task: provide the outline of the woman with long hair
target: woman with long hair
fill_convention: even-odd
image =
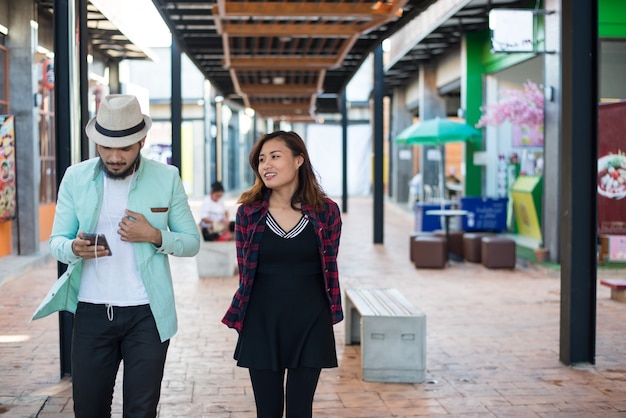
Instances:
[[[238,366],[248,368],[259,418],[281,418],[286,404],[286,418],[311,418],[314,395],[322,368],[338,367],[333,326],[343,319],[337,264],[337,257],[342,223],[339,209],[336,203],[326,196],[317,180],[304,141],[296,132],[277,131],[262,136],[256,143],[250,153],[249,162],[256,176],[254,185],[240,196],[234,231],[239,269],[239,286],[222,322],[238,331],[239,335],[234,355]]]

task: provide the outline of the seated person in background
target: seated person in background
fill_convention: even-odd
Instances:
[[[420,197],[422,174],[418,171],[412,178],[409,182],[409,207],[413,209],[415,202],[419,202]]]
[[[201,219],[199,225],[204,241],[227,240],[233,239],[232,234],[234,223],[229,221],[228,213],[222,199],[224,192],[224,188],[221,182],[214,182],[211,186],[211,190],[209,195],[203,201],[200,213]]]
[[[461,181],[456,175],[456,167],[451,167],[448,174],[445,179],[447,194],[447,198],[450,200],[456,200],[456,198],[460,196],[461,185]]]

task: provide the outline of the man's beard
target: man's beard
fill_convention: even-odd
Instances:
[[[101,163],[103,168],[104,174],[109,178],[115,180],[121,180],[133,174],[136,170],[139,164],[139,159],[140,155],[138,154],[134,162],[124,171],[120,173],[114,173],[110,171],[105,163],[101,159]]]

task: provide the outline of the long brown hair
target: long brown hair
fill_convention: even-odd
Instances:
[[[259,155],[264,144],[268,141],[274,139],[282,140],[286,146],[290,149],[293,156],[302,156],[304,161],[298,170],[298,185],[294,194],[291,199],[291,207],[298,210],[297,204],[310,204],[316,212],[323,210],[326,196],[317,179],[316,174],[313,168],[303,139],[296,132],[276,131],[271,133],[265,134],[254,144],[249,156],[249,163],[255,175],[255,181],[252,187],[243,193],[239,198],[238,203],[245,204],[257,203],[262,202],[268,190],[263,181],[258,171],[259,163]]]

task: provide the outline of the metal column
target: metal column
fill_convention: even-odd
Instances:
[[[562,1],[562,98],[560,103],[562,110],[561,176],[562,180],[561,196],[561,302],[560,335],[560,361],[566,364],[585,363],[595,363],[597,265],[596,260],[597,213],[596,204],[597,199],[596,182],[597,175],[598,73],[597,67],[598,37],[598,15],[597,2],[585,0]]]
[[[171,117],[172,140],[171,138],[172,165],[176,166],[179,170],[179,174],[182,175],[182,143],[181,139],[182,125],[182,110],[181,65],[181,52],[175,39],[172,39],[171,48]]]
[[[348,132],[347,128],[348,124],[347,105],[347,95],[344,89],[341,100],[341,110],[342,118],[341,122],[342,132],[342,213],[348,213],[348,171],[347,167],[348,163],[347,155],[348,151]]]
[[[373,54],[374,77],[373,98],[373,144],[374,166],[373,176],[374,186],[373,206],[374,223],[373,227],[374,231],[373,238],[375,244],[383,243],[384,231],[384,166],[383,112],[384,77],[382,44],[379,44]]]
[[[76,45],[76,40],[81,38],[76,36],[80,26],[80,20],[87,18],[80,13],[85,13],[86,8],[79,7],[80,0],[54,0],[54,13],[55,87],[55,123],[57,190],[67,167],[81,160],[81,149],[82,113],[80,107],[80,45]],[[64,311],[59,313],[60,361],[60,376],[71,375],[71,342],[73,322],[73,315]],[[58,262],[57,267],[59,276],[64,272],[68,266]]]

